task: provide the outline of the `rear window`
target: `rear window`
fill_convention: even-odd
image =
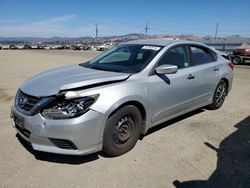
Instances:
[[[216,61],[216,54],[212,52],[212,51],[207,48],[202,47],[198,46],[192,46],[190,47],[191,53],[192,65],[199,65],[208,63]]]

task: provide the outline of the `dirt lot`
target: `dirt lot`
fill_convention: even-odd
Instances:
[[[217,111],[199,110],[163,124],[152,129],[143,139],[139,141],[134,149],[125,155],[114,158],[108,158],[101,152],[93,155],[77,157],[34,152],[31,148],[17,138],[9,117],[11,103],[16,91],[22,82],[32,75],[50,68],[79,63],[97,54],[97,52],[48,51],[0,51],[0,151],[0,187],[108,187],[185,187],[249,187],[250,183],[250,86],[250,66],[239,66],[235,68],[235,77],[232,91],[226,99],[225,103],[221,109]]]

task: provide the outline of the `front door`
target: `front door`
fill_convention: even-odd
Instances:
[[[177,46],[168,50],[162,57],[156,65],[159,66],[165,64],[177,65],[178,69],[177,73],[173,74],[164,74],[160,75],[154,74],[149,77],[150,85],[151,109],[151,121],[153,125],[155,125],[163,122],[169,118],[179,113],[191,108],[194,104],[193,105],[193,101],[196,95],[195,92],[195,77],[190,66],[187,50],[187,46]]]

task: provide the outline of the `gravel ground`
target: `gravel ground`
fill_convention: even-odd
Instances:
[[[235,77],[232,90],[221,109],[216,111],[198,110],[162,124],[150,130],[148,134],[138,141],[134,149],[122,156],[114,158],[107,158],[102,152],[86,156],[69,156],[35,152],[31,148],[16,137],[16,131],[12,128],[9,116],[11,104],[16,91],[22,82],[32,75],[51,68],[83,62],[99,53],[97,52],[50,51],[2,51],[0,53],[0,128],[0,187],[108,187],[185,187],[249,187],[250,181],[250,66],[237,66],[234,71]]]

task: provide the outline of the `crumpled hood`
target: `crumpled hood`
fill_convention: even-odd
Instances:
[[[120,73],[103,71],[86,68],[78,65],[73,65],[65,67],[59,68],[44,72],[34,76],[27,80],[20,88],[24,93],[34,96],[40,97],[49,96],[57,94],[60,90],[66,90],[80,87],[89,86],[94,84],[98,84],[115,81],[121,81],[126,79],[131,75],[128,73]]]

